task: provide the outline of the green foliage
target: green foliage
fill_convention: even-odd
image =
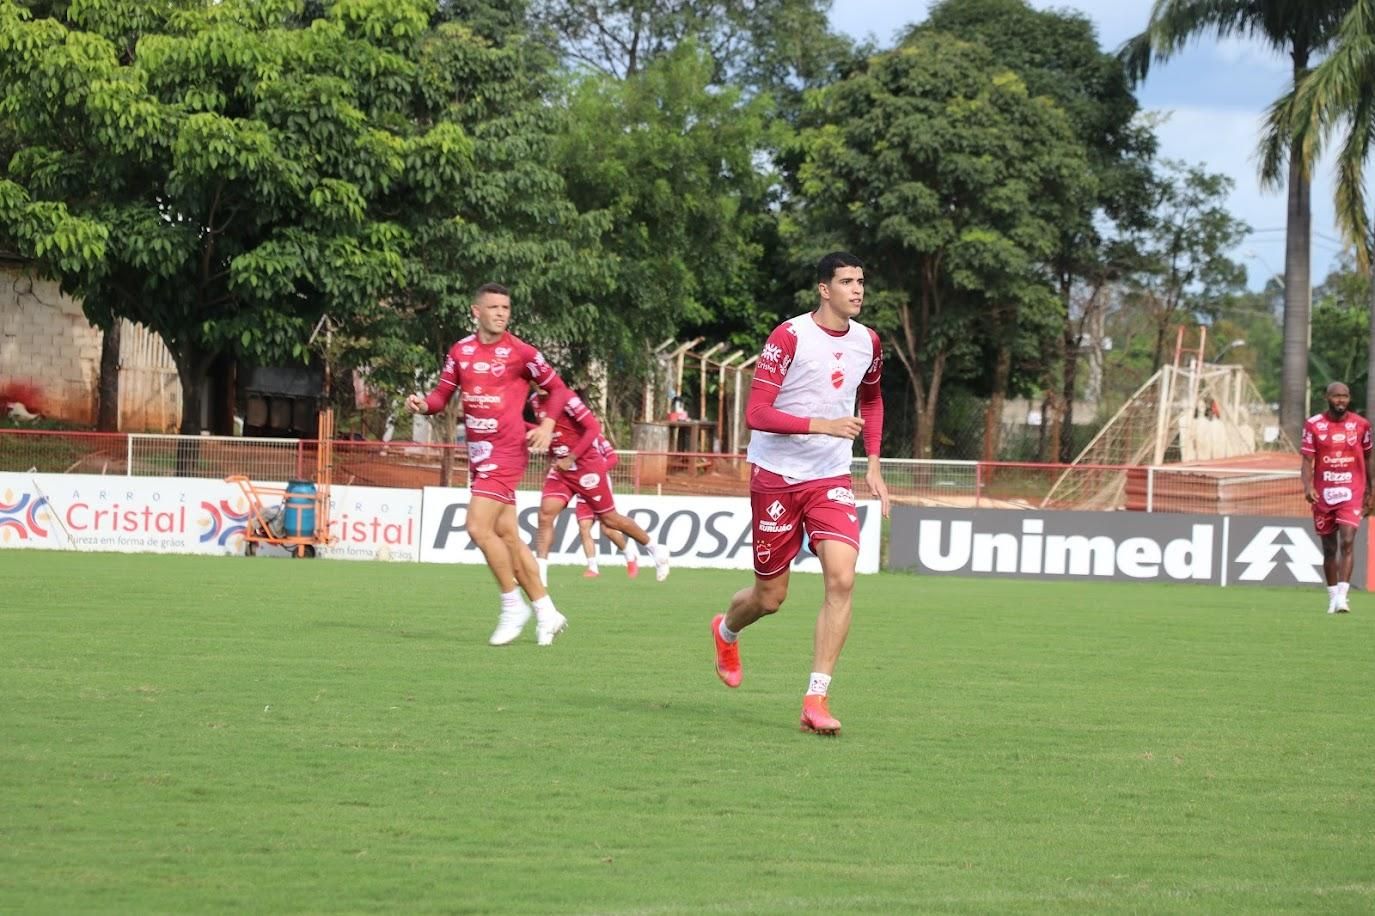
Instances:
[[[807,126],[797,139],[804,156],[798,176],[807,205],[787,230],[801,258],[812,259],[830,247],[851,246],[872,264],[867,319],[882,333],[910,377],[923,415],[915,445],[918,456],[930,453],[936,399],[947,370],[972,361],[980,334],[1016,336],[1029,328],[1053,326],[1059,303],[1046,266],[1055,251],[1060,221],[1082,211],[1094,187],[1081,146],[1073,138],[1064,115],[1047,99],[1030,97],[1019,77],[998,65],[988,50],[936,33],[920,33],[896,51],[872,59],[866,70],[812,96]]]
[[[571,89],[569,125],[556,150],[573,201],[580,210],[604,212],[611,221],[605,247],[613,254],[614,288],[599,312],[607,344],[626,354],[677,332],[713,325],[754,345],[762,329],[755,317],[754,296],[762,254],[760,235],[772,219],[767,209],[772,178],[757,156],[772,139],[769,102],[762,98],[743,99],[737,89],[712,89],[713,61],[693,43],[686,42],[624,80],[595,73],[581,77]]]

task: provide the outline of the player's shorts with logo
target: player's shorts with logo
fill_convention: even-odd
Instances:
[[[505,450],[495,451],[492,442],[485,440],[473,441],[468,442],[471,493],[475,496],[481,496],[511,505],[516,503],[515,492],[524,474],[528,461],[527,452]]]
[[[590,505],[587,500],[579,498],[575,504],[575,515],[577,520],[582,521],[595,519],[596,513]],[[607,483],[610,487],[609,472],[618,464],[619,456],[612,450],[609,454],[604,453],[604,459],[608,476]]]
[[[786,571],[801,549],[804,530],[813,550],[820,540],[838,540],[859,548],[860,525],[850,478],[845,475],[792,486],[786,489],[751,488],[752,530],[754,549],[754,572],[759,578],[772,578]]]
[[[607,464],[599,458],[591,459],[586,456],[572,470],[564,471],[552,466],[545,479],[541,500],[556,499],[566,504],[576,496],[579,500],[578,513],[582,518],[583,505],[587,506],[591,516],[598,516],[615,509]]]
[[[1339,525],[1356,528],[1360,526],[1363,515],[1362,501],[1358,499],[1348,500],[1335,505],[1330,505],[1320,499],[1312,508],[1315,530],[1320,537],[1335,533]]]

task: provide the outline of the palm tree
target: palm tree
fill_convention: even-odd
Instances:
[[[1319,157],[1328,138],[1339,125],[1345,125],[1345,135],[1337,160],[1337,180],[1334,197],[1338,222],[1355,251],[1359,269],[1369,276],[1375,259],[1375,239],[1367,209],[1364,169],[1370,159],[1372,135],[1375,131],[1375,0],[1356,0],[1339,30],[1333,52],[1270,109],[1262,166],[1267,175],[1276,172],[1286,147],[1299,155],[1305,175]],[[1375,407],[1375,336],[1375,277],[1370,284],[1372,317],[1367,358],[1367,414]]]
[[[1342,20],[1357,0],[1155,0],[1146,30],[1125,44],[1119,53],[1133,81],[1145,80],[1151,60],[1164,61],[1182,49],[1190,40],[1209,32],[1221,37],[1240,35],[1258,38],[1291,58],[1295,88],[1304,80],[1312,56],[1329,46]],[[1288,143],[1288,197],[1286,231],[1284,332],[1280,411],[1281,426],[1296,442],[1307,410],[1307,376],[1311,289],[1311,186],[1301,148]],[[1278,185],[1278,169],[1265,179]],[[1285,130],[1280,136],[1286,140],[1293,134]],[[1272,128],[1267,141],[1277,136]]]

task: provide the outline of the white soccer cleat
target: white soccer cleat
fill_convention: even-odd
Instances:
[[[536,634],[538,646],[549,646],[555,641],[556,637],[565,631],[568,625],[567,618],[559,612],[555,611],[547,614],[537,622]]]
[[[653,552],[653,557],[656,570],[656,581],[662,582],[667,579],[670,573],[670,565],[669,567],[670,556],[669,552],[664,545],[655,545]]]
[[[1333,612],[1338,614],[1349,613],[1350,609],[1346,599],[1342,598],[1337,603]]]
[[[499,616],[498,624],[489,639],[489,644],[495,646],[507,645],[517,639],[521,634],[532,613],[530,607],[522,601],[518,606],[509,610],[503,610]]]

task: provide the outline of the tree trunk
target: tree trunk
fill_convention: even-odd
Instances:
[[[1066,465],[1074,460],[1073,412],[1077,374],[1078,360],[1082,342],[1082,333],[1072,328],[1072,323],[1066,323],[1063,360],[1062,401],[1063,418],[1057,460]]]
[[[116,432],[120,429],[119,402],[119,365],[121,320],[117,318],[112,321],[111,327],[103,334],[99,373],[97,429],[102,432]]]
[[[985,416],[982,457],[982,461],[989,462],[998,460],[1002,428],[1002,417],[1010,376],[1011,354],[1010,346],[1005,342],[1000,342],[995,359],[994,372],[991,393]]]
[[[934,431],[938,414],[937,408],[947,353],[941,349],[931,362],[931,380],[926,390],[924,402],[919,402],[919,414],[915,437],[915,457],[921,459],[929,459],[933,457],[933,449]]]
[[[1370,278],[1369,292],[1370,304],[1372,310],[1368,338],[1366,402],[1366,418],[1375,415],[1375,269],[1373,269]],[[1375,246],[1373,246],[1371,264],[1375,266]]]
[[[1308,353],[1310,341],[1311,290],[1310,283],[1311,235],[1311,187],[1304,175],[1301,148],[1295,144],[1290,153],[1288,188],[1284,290],[1285,296],[1280,411],[1280,424],[1292,442],[1298,443],[1308,405]],[[1301,50],[1294,50],[1294,86],[1298,86],[1306,70],[1307,54]]]
[[[202,405],[201,389],[206,370],[215,355],[202,352],[193,344],[180,342],[169,348],[173,354],[182,391],[182,412],[179,430],[181,437],[177,442],[175,469],[176,476],[183,477],[199,476],[198,471]]]
[[[911,458],[921,458],[921,423],[925,415],[925,391],[921,375],[920,364],[914,364],[913,368],[909,373],[909,381],[913,396],[913,403],[916,415],[917,421],[912,430]]]

